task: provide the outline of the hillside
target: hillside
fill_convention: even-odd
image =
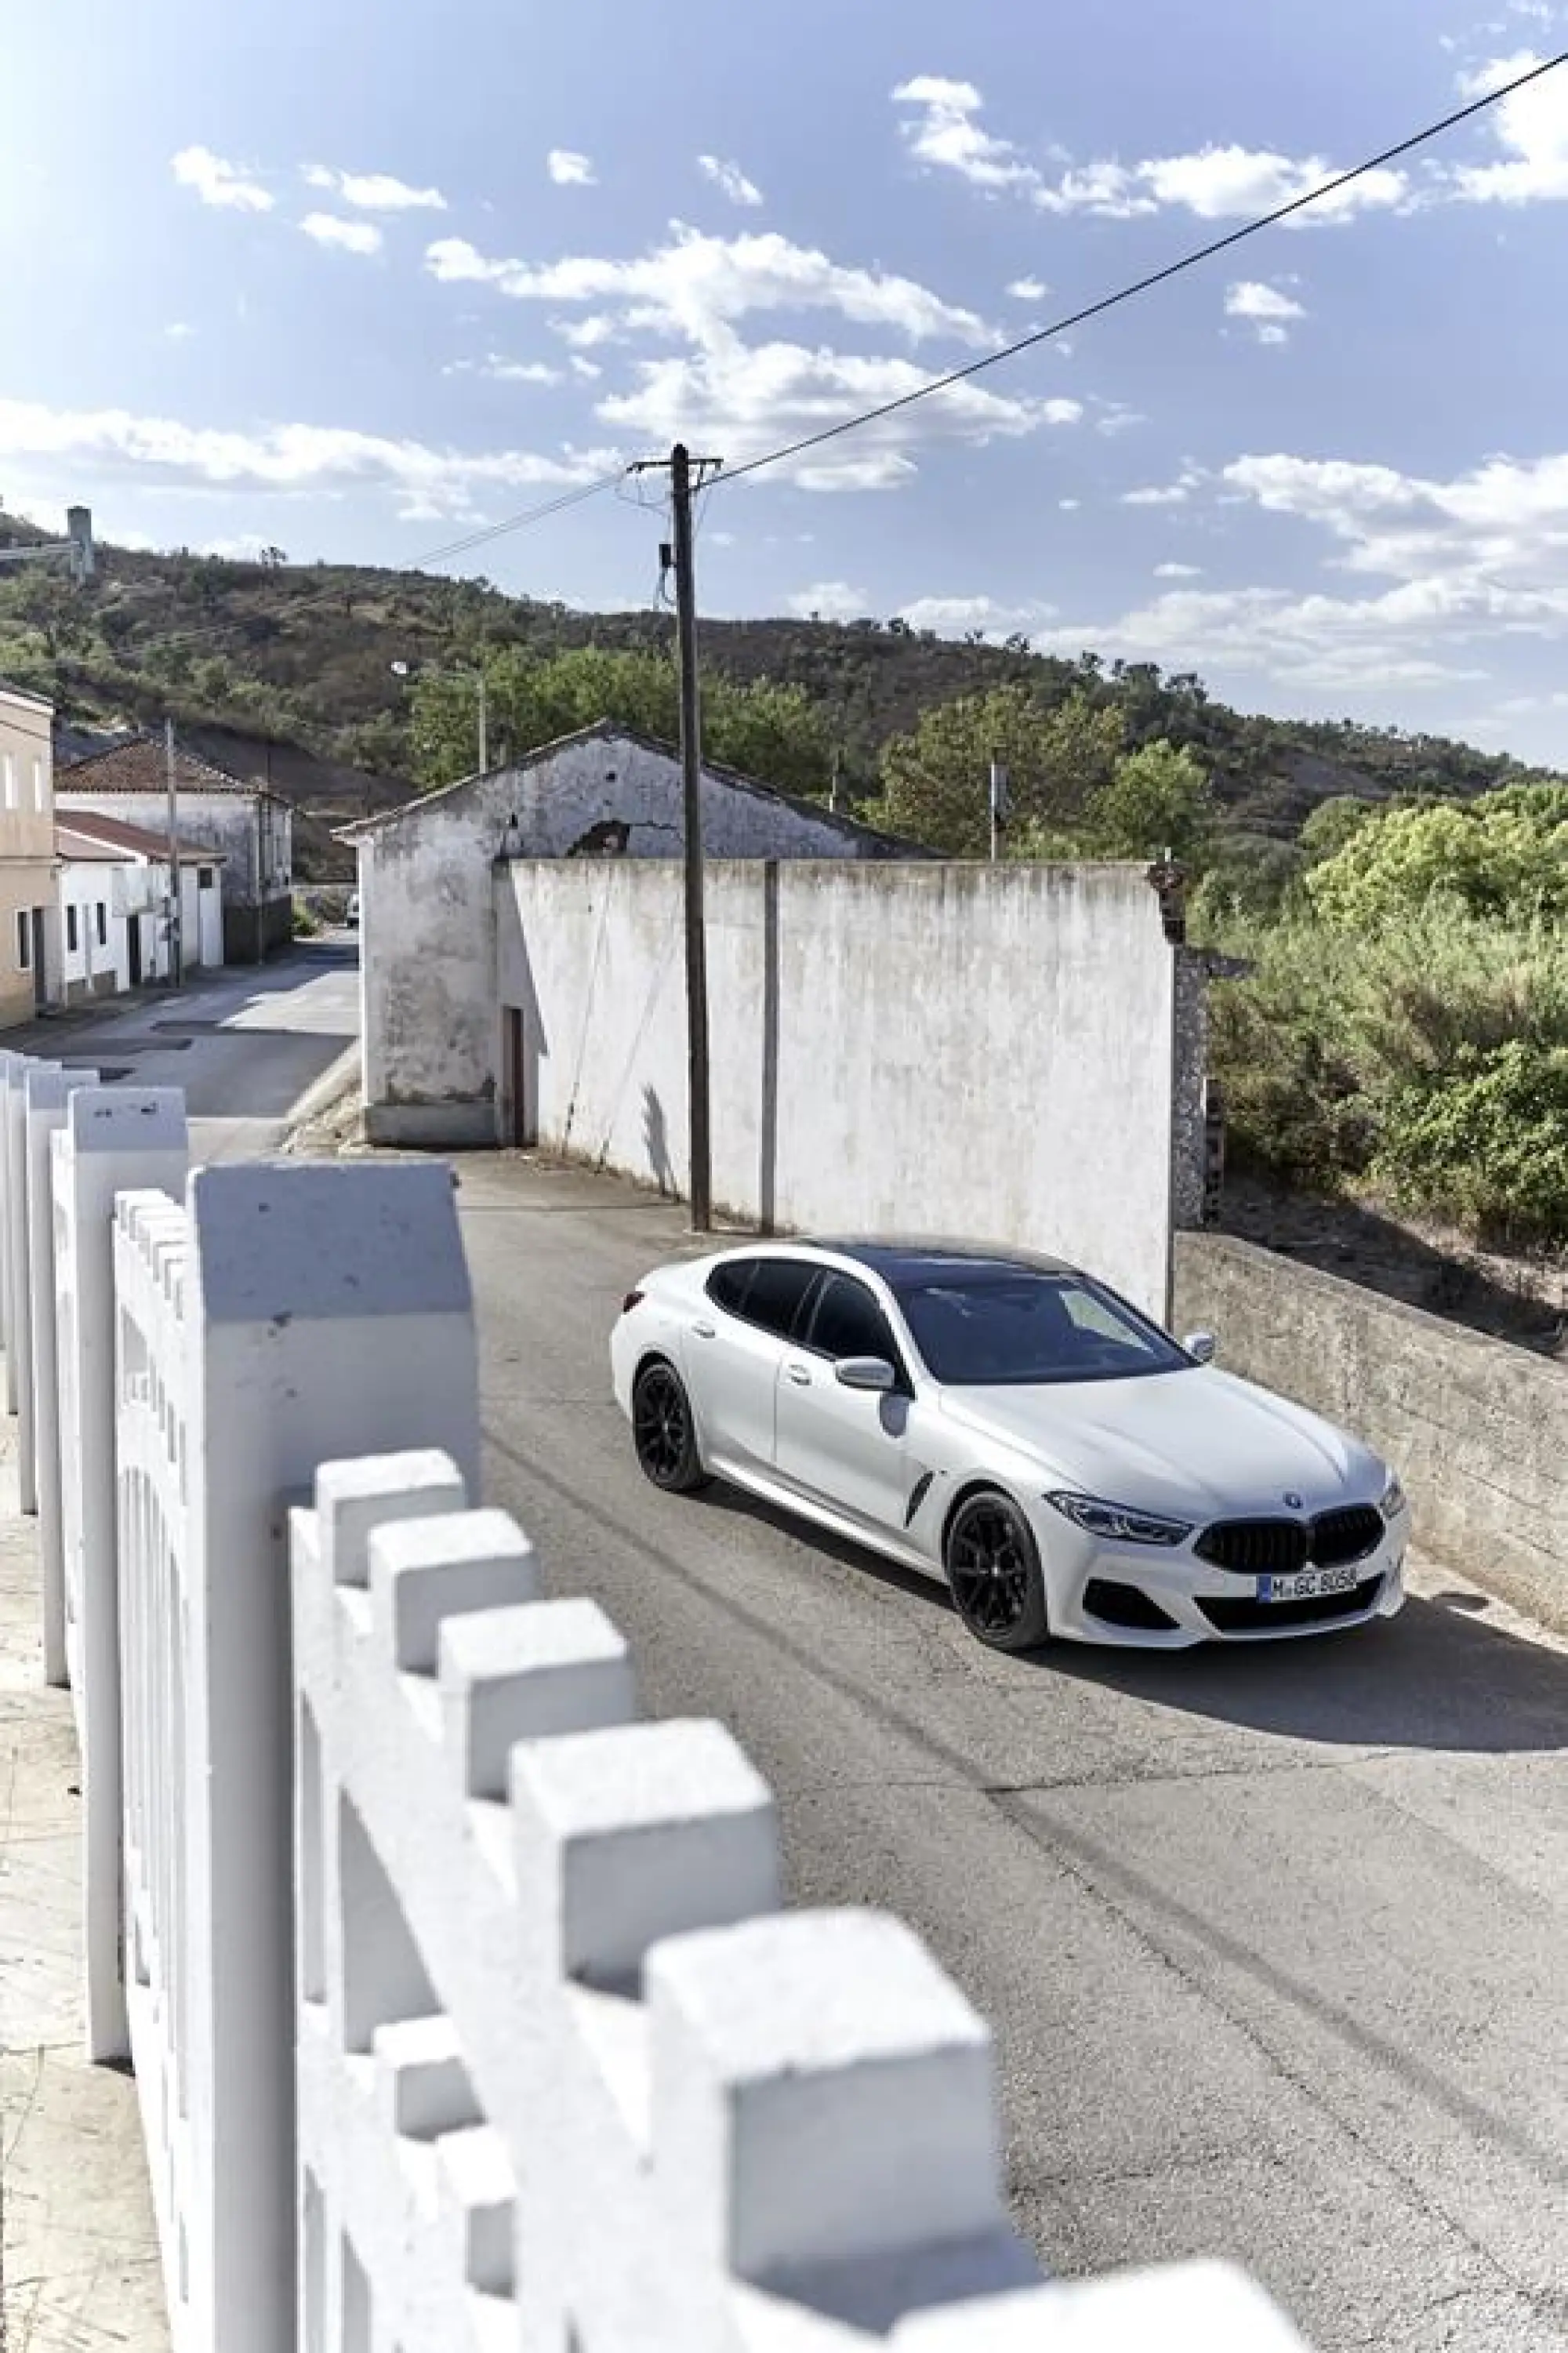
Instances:
[[[0,574],[0,673],[53,696],[65,719],[87,726],[152,724],[171,709],[182,729],[232,765],[241,746],[247,773],[264,773],[270,756],[279,784],[306,812],[312,865],[331,853],[329,825],[362,812],[373,796],[396,798],[412,769],[407,686],[391,663],[471,663],[480,647],[521,646],[542,655],[591,643],[616,649],[668,644],[670,620],[652,611],[599,615],[500,593],[488,584],[367,567],[289,565],[276,550],[256,562],[102,548],[93,586],[76,592],[52,566]],[[881,747],[933,703],[1013,680],[1030,680],[1053,701],[1077,687],[1121,706],[1132,744],[1163,735],[1201,754],[1236,830],[1287,839],[1322,799],[1348,793],[1380,798],[1397,792],[1474,793],[1531,773],[1512,761],[1440,738],[1338,723],[1291,722],[1238,712],[1209,697],[1196,674],[1032,655],[1021,638],[1001,645],[945,639],[900,623],[715,619],[703,623],[704,664],[743,683],[765,676],[803,688],[826,707],[852,797],[873,790]],[[36,535],[27,526],[0,519],[0,543]]]

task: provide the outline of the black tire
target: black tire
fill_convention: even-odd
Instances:
[[[688,1394],[672,1365],[655,1357],[639,1368],[633,1390],[633,1430],[638,1461],[647,1478],[662,1491],[679,1494],[694,1493],[710,1483],[697,1448],[694,1417]]]
[[[949,1522],[944,1546],[944,1564],[956,1609],[969,1632],[984,1646],[1005,1652],[1022,1652],[1039,1647],[1049,1636],[1047,1607],[1037,1542],[1025,1516],[1008,1496],[988,1489],[965,1497]]]

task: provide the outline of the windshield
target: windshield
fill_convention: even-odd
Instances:
[[[1174,1343],[1113,1294],[1083,1276],[990,1269],[970,1275],[944,1271],[942,1279],[899,1287],[900,1303],[921,1356],[934,1379],[953,1386],[1026,1385],[1137,1377],[1189,1367],[1192,1361]]]

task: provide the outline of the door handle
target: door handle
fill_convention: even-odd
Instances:
[[[807,1366],[798,1364],[792,1364],[786,1367],[788,1378],[797,1386],[810,1386],[812,1379],[812,1374]]]
[[[705,1321],[698,1321],[691,1326],[694,1335],[705,1339],[710,1339],[716,1336],[716,1326]]]

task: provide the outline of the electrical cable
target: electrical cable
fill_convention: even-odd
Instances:
[[[1540,63],[1359,164],[1250,221],[1062,318],[891,399],[722,472],[716,480],[729,485],[807,452],[959,385],[1022,353],[1108,312],[1313,206],[1476,116],[1568,62],[1567,50]]]

